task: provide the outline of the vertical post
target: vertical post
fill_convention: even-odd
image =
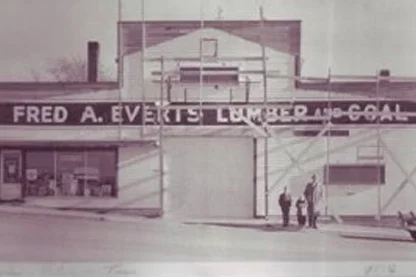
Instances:
[[[250,78],[247,75],[245,83],[245,102],[248,103],[249,101],[250,86],[251,84]]]
[[[267,72],[266,55],[266,51],[264,43],[264,20],[263,7],[260,7],[259,11],[260,13],[261,34],[260,35],[261,46],[262,58],[262,64],[263,70],[262,68],[263,78],[263,92],[264,90],[263,108],[265,112],[266,121],[267,123],[267,106],[268,102],[267,87]],[[269,158],[268,153],[269,155],[268,146],[268,138],[266,135],[264,138],[264,176],[265,198],[265,217],[268,221],[269,211],[269,198],[268,177],[268,166]]]
[[[125,87],[124,86],[123,77],[123,58],[122,47],[121,43],[122,43],[121,37],[121,33],[122,11],[122,0],[118,0],[118,14],[117,33],[117,43],[118,41],[117,50],[117,69],[119,88]]]
[[[380,224],[381,221],[381,178],[380,173],[381,175],[380,146],[380,98],[379,100],[380,93],[379,95],[380,89],[380,72],[376,70],[376,103],[377,109],[376,120],[377,142],[376,157],[377,155],[377,209],[377,213],[376,218]]]
[[[55,190],[54,197],[58,196],[57,181],[58,180],[57,173],[57,163],[58,165],[57,158],[57,151],[55,150],[53,151],[54,167],[54,179],[55,185],[54,183]],[[62,195],[63,191],[61,188],[60,192]],[[62,188],[64,187],[60,187]],[[59,196],[61,196],[60,194]]]
[[[123,59],[121,56],[121,50],[120,40],[121,30],[122,10],[122,0],[118,0],[118,75],[119,73],[118,79],[120,86],[119,84],[118,95],[118,104],[120,112],[122,109],[122,97],[121,92],[122,94],[121,88],[124,87],[123,84],[122,67],[123,69]],[[122,139],[122,124],[121,120],[119,120],[118,125],[118,129],[119,141],[123,140]]]
[[[88,156],[87,151],[84,147],[83,151],[84,163],[84,171],[87,172],[88,162]],[[87,187],[87,182],[86,178],[84,178],[82,184],[83,182],[82,191],[82,196],[85,197],[88,195],[86,195]],[[88,188],[88,193],[90,194],[91,192]]]
[[[203,61],[204,63],[203,56],[203,36],[201,36],[200,40],[199,55],[200,63],[200,67],[199,94],[199,122],[201,126],[203,122],[202,104],[203,88]],[[200,20],[200,24],[201,34],[203,34],[204,24],[204,10],[203,1],[201,1],[200,8],[200,15],[201,19]]]
[[[328,204],[329,176],[329,170],[330,158],[329,154],[330,150],[330,137],[331,129],[328,129],[326,139],[326,164],[327,169],[325,172],[325,182],[326,186],[324,191],[325,193],[325,216],[328,216],[328,208],[329,202]],[[326,123],[330,124],[332,119],[332,113],[331,92],[331,69],[329,66],[328,71],[327,87],[328,107],[328,122]]]
[[[167,102],[171,102],[171,93],[172,85],[172,81],[170,76],[168,76],[167,83]]]
[[[229,90],[229,102],[232,103],[233,101],[233,92],[231,87]]]
[[[165,77],[164,68],[164,58],[162,55],[161,60],[161,67],[160,98],[159,103],[160,105],[158,109],[159,127],[159,177],[160,191],[159,195],[160,199],[159,198],[160,204],[160,216],[162,216],[164,211],[164,131],[164,123],[163,116],[162,112],[164,111],[164,81]]]
[[[185,87],[184,92],[184,101],[186,104],[187,100],[187,90]]]
[[[141,137],[142,139],[144,135],[145,121],[146,107],[145,103],[146,99],[145,93],[146,95],[145,86],[145,71],[146,41],[146,36],[145,15],[145,0],[141,0],[141,13],[142,23],[141,27],[142,37],[142,42],[141,49],[142,47],[141,60],[141,91],[142,95],[141,99],[142,105],[141,109],[142,117]]]

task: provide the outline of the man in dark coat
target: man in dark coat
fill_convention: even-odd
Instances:
[[[281,208],[283,217],[283,227],[285,227],[289,225],[289,220],[290,208],[292,203],[291,196],[288,192],[287,189],[287,187],[284,187],[284,191],[280,194],[279,199],[279,204]]]
[[[321,186],[319,186],[315,175],[312,175],[312,180],[307,185],[305,189],[304,194],[307,204],[308,221],[309,227],[315,228],[316,230],[317,226],[317,219],[319,215],[319,207],[320,203],[322,200],[323,196],[323,192]]]

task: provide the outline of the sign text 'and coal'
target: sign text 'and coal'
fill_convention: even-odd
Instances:
[[[325,121],[319,116],[326,116],[331,110],[332,117],[331,122],[338,124],[372,124],[378,122],[382,124],[416,124],[416,116],[399,114],[405,112],[416,112],[416,103],[404,101],[381,101],[377,104],[373,101],[332,101],[329,106],[327,101],[315,102],[303,101],[305,102],[283,103],[269,103],[265,113],[261,103],[240,104],[236,103],[228,106],[222,105],[216,108],[211,104],[207,107],[199,108],[197,103],[175,103],[166,108],[159,114],[154,103],[125,103],[121,104],[104,102],[100,103],[27,103],[23,104],[15,103],[8,103],[0,104],[0,124],[5,125],[138,125],[157,125],[162,121],[167,125],[222,125],[246,125],[247,119],[256,124],[262,124],[262,119],[266,118],[269,125],[321,124]],[[377,121],[377,106],[379,105],[380,117]]]

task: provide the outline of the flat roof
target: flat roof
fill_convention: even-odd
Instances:
[[[416,99],[416,81],[381,81],[379,84],[379,90],[377,94],[377,81],[339,81],[329,82],[321,81],[319,82],[299,82],[296,88],[308,91],[327,91],[335,93],[345,93],[361,95],[372,97],[380,96],[381,97],[396,98],[396,99],[405,97],[408,98]]]
[[[0,82],[0,92],[3,91],[32,91],[43,90],[41,91],[50,90],[105,90],[116,89],[119,87],[118,82],[99,82],[95,83],[81,82]]]

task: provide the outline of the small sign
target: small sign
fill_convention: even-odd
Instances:
[[[27,169],[26,172],[26,179],[29,181],[35,181],[38,177],[38,170],[36,169]]]

